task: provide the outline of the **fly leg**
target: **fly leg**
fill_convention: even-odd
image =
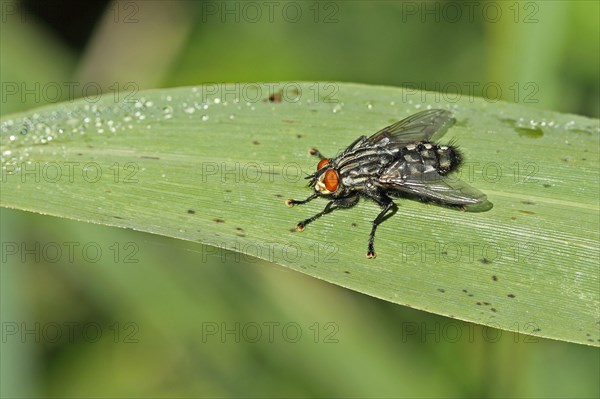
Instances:
[[[371,259],[376,257],[376,254],[374,250],[374,239],[377,227],[381,223],[386,219],[394,214],[398,210],[397,206],[389,197],[384,194],[375,192],[376,193],[368,193],[369,197],[371,198],[378,204],[383,208],[373,222],[373,224],[369,239],[367,255],[367,258]],[[391,209],[392,213],[386,217],[386,215]]]
[[[307,203],[311,201],[319,196],[317,193],[313,193],[313,194],[304,200],[300,200],[288,199],[285,201],[286,206],[291,208],[292,207],[295,205],[299,205]]]
[[[320,217],[337,209],[349,208],[357,204],[360,198],[358,194],[352,196],[341,198],[336,199],[329,202],[324,209],[324,210],[309,218],[303,221],[299,222],[296,226],[296,230],[300,232],[303,231],[306,226],[307,225]]]
[[[309,154],[313,156],[317,156],[320,160],[327,159],[326,157],[321,154],[319,150],[315,148],[311,148],[309,151]]]

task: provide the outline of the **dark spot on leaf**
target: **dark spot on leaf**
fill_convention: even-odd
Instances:
[[[535,332],[539,332],[542,330],[540,328],[536,328],[531,331],[535,333]]]
[[[498,311],[494,308],[489,309],[493,312],[497,312]]]
[[[195,214],[195,211],[191,209],[188,209],[187,212],[189,214]]]
[[[488,302],[484,302],[482,303],[486,306],[490,306],[491,304]]]
[[[537,204],[535,202],[526,200],[527,201],[521,201],[521,203],[528,205],[533,205]]]
[[[235,234],[239,237],[245,237],[247,236],[243,233],[237,233]]]
[[[468,294],[469,297],[473,297],[474,295],[470,293],[471,294]]]
[[[226,189],[223,191],[230,193],[231,193],[231,190],[230,189]]]
[[[274,194],[274,196],[278,198],[282,198],[284,196],[280,194]]]
[[[548,188],[552,186],[549,184],[543,184],[543,187]]]
[[[588,342],[594,342],[594,340],[592,339],[587,339]]]
[[[156,156],[140,156],[141,160],[142,159],[159,160],[160,158]]]
[[[465,289],[463,289],[462,292],[467,293],[469,292]]]
[[[271,94],[268,98],[268,101],[274,103],[280,103],[282,100],[282,91]]]
[[[344,271],[345,274],[350,274],[352,273],[348,271]]]
[[[303,137],[301,134],[297,134],[296,137],[299,139]]]
[[[296,229],[294,228],[292,228],[288,230],[291,231],[289,232],[296,233]]]
[[[221,218],[216,218],[212,220],[215,222],[218,223],[225,223],[225,220]]]
[[[297,122],[295,120],[285,119],[281,121],[283,121],[283,122],[292,124]]]
[[[477,305],[480,306],[483,304],[480,302],[476,302]]]
[[[492,263],[492,261],[486,258],[483,258],[478,260],[483,264],[488,264]]]
[[[437,291],[443,293],[447,292],[444,290],[446,289],[441,288],[438,288]]]
[[[492,280],[494,281],[498,281],[498,277],[496,275],[492,275]]]
[[[255,140],[254,141],[253,139],[252,144],[257,145],[261,144],[260,143],[259,141]]]
[[[509,218],[512,220],[517,220],[517,218],[513,216],[514,217]]]
[[[507,297],[511,298],[515,298],[516,296],[513,294],[508,294]]]
[[[352,223],[351,226],[353,227],[357,227],[357,224],[356,223]]]
[[[243,228],[239,227],[236,227],[236,230],[239,231],[244,231]]]
[[[535,215],[535,212],[526,210],[517,210],[520,212],[524,214],[531,215]]]
[[[121,219],[122,221],[123,217],[117,216],[113,216],[113,218],[120,219]]]

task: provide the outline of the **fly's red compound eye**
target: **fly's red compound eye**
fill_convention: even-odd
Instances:
[[[329,164],[329,160],[327,159],[323,159],[318,163],[317,167],[317,170],[319,170],[328,164]]]
[[[332,192],[336,191],[337,187],[338,187],[339,181],[338,175],[336,171],[332,169],[325,171],[324,180],[324,182],[325,186],[328,191]]]

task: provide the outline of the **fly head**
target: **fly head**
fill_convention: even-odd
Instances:
[[[331,196],[332,198],[336,198],[342,193],[343,189],[338,173],[330,159],[322,159],[317,166],[317,172],[307,177],[310,180],[309,187],[313,188],[318,195],[323,196]]]

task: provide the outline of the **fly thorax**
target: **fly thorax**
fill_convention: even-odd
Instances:
[[[347,186],[351,186],[357,184],[371,176],[379,173],[381,169],[395,159],[395,155],[383,148],[376,147],[374,148],[362,148],[346,155],[343,159],[339,161],[338,171],[343,181]]]

